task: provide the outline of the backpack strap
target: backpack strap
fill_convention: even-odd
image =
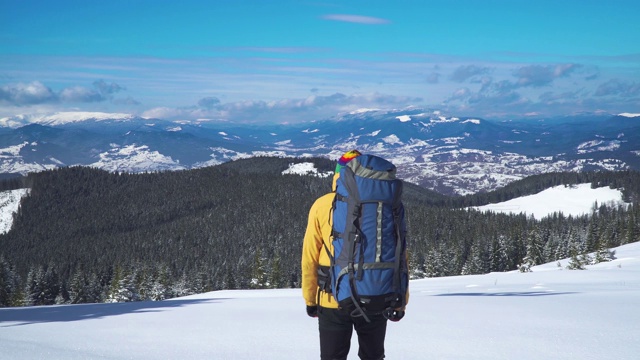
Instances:
[[[394,269],[393,287],[399,296],[398,303],[394,304],[395,307],[401,307],[405,305],[405,298],[406,294],[402,293],[402,288],[401,284],[402,280],[402,273],[405,269],[405,264],[406,260],[404,255],[406,239],[405,235],[401,227],[403,220],[402,216],[403,206],[401,200],[403,185],[402,181],[398,181],[398,187],[393,200],[393,209],[394,225],[396,236],[395,260]]]
[[[329,224],[331,228],[331,236],[334,238],[344,238],[344,234],[342,233],[337,232],[331,221],[332,217],[333,219],[333,214],[336,208],[336,202],[339,201],[347,203],[347,197],[344,196],[335,192],[334,193],[335,195],[333,200],[331,209],[328,220]],[[326,243],[325,246],[326,248]]]

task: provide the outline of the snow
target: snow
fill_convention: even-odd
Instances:
[[[464,124],[465,123],[471,123],[479,125],[481,122],[480,120],[476,119],[469,119],[461,122]]]
[[[402,115],[400,116],[396,116],[396,120],[397,119],[401,122],[406,122],[411,121],[411,117],[408,115]]]
[[[591,213],[595,202],[599,205],[604,204],[624,204],[621,191],[607,187],[592,189],[590,183],[570,186],[558,186],[547,189],[537,194],[521,197],[500,203],[486,205],[473,208],[483,211],[490,211],[504,213],[513,213],[517,214],[522,212],[539,219],[557,212],[561,212],[566,216],[578,216]]]
[[[611,141],[595,140],[585,142],[578,145],[577,150],[577,154],[583,154],[590,153],[598,151],[613,151],[620,148],[621,142],[618,140]]]
[[[528,360],[551,359],[606,359],[635,360],[640,349],[640,313],[636,310],[640,299],[640,242],[615,248],[617,260],[589,266],[583,271],[565,269],[568,260],[533,267],[530,273],[511,272],[412,280],[410,286],[411,294],[406,316],[400,323],[389,323],[386,342],[387,359],[475,359],[479,360],[510,359]],[[274,290],[235,290],[217,291],[158,302],[68,305],[20,308],[0,308],[0,345],[3,360],[56,359],[243,359],[319,359],[317,320],[307,317],[300,289],[278,289]],[[565,204],[559,208],[565,213],[577,206],[568,200],[587,198],[580,211],[589,211],[592,203],[620,199],[619,191],[606,188],[591,189],[589,184],[569,188],[555,187],[521,201],[517,210],[542,215],[539,210],[553,211],[552,204]],[[316,170],[312,163],[290,165],[290,173]],[[349,359],[357,359],[357,339],[354,333]],[[599,198],[600,191],[609,193],[609,197]],[[7,214],[6,207],[0,207],[0,214]],[[554,196],[540,195],[550,190]],[[12,196],[24,196],[13,190]]]
[[[619,114],[619,116],[628,117],[640,117],[640,113],[623,113]]]
[[[309,162],[304,162],[306,163],[290,164],[288,169],[282,172],[283,175],[287,174],[304,175],[312,175],[317,176],[322,178],[331,176],[334,173],[330,172],[319,172],[313,163]]]
[[[20,152],[25,146],[29,144],[29,143],[25,141],[20,144],[15,145],[6,147],[7,148],[0,148],[0,159],[4,158],[20,156]]]
[[[18,211],[21,199],[29,194],[29,189],[19,189],[15,190],[11,190],[5,191],[0,192],[0,234],[4,234],[8,232],[11,228],[13,224],[13,215]]]
[[[163,155],[157,151],[150,150],[148,146],[144,145],[139,146],[135,144],[128,145],[121,148],[115,144],[111,144],[112,149],[106,152],[99,154],[100,160],[88,166],[107,170],[108,171],[135,171],[139,172],[146,171],[156,171],[172,169],[185,169],[178,162],[174,161],[171,157]]]
[[[97,121],[112,120],[129,120],[134,118],[134,115],[123,113],[88,112],[78,111],[70,111],[68,112],[58,112],[50,114],[42,114],[20,115],[0,119],[0,126],[9,127],[18,127],[32,123],[46,125],[61,125],[71,123],[81,122],[93,119]]]
[[[640,345],[640,313],[636,310],[640,295],[640,242],[616,248],[617,260],[592,266],[583,271],[560,270],[554,263],[533,267],[531,273],[514,272],[426,279],[410,281],[411,294],[405,319],[387,326],[386,354],[389,359],[596,359],[636,360]],[[158,302],[71,305],[0,309],[0,344],[3,359],[183,359],[319,359],[317,321],[306,316],[300,289],[234,290],[213,292]],[[349,359],[357,359],[357,341],[354,333]]]
[[[394,144],[403,144],[400,140],[398,136],[394,134],[392,134],[383,138],[382,139],[385,143],[393,145]]]
[[[357,114],[361,114],[369,112],[375,112],[380,111],[380,109],[372,108],[361,108],[350,112],[348,113],[353,115]]]
[[[464,140],[464,138],[462,137],[450,137],[446,138],[441,138],[440,140],[446,144],[458,144],[459,142],[459,140]]]

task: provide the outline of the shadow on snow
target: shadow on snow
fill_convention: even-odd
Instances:
[[[493,293],[489,292],[484,293],[482,292],[474,292],[454,293],[438,294],[433,296],[487,296],[502,297],[521,296],[526,297],[545,296],[562,295],[566,295],[577,294],[577,292],[556,292],[538,291],[528,292],[497,292]]]
[[[7,327],[27,325],[40,323],[61,322],[68,322],[103,318],[113,316],[136,313],[160,312],[166,309],[176,308],[191,305],[216,302],[223,299],[196,299],[190,300],[150,301],[116,303],[103,303],[68,305],[57,305],[26,307],[8,308],[0,308],[0,327]]]

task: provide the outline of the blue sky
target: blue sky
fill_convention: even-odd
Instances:
[[[640,1],[543,0],[354,1],[241,1],[166,1],[158,0],[98,1],[0,0],[0,116],[73,110],[119,112],[181,120],[207,119],[246,122],[290,122],[315,120],[362,108],[402,108],[410,106],[429,107],[454,115],[493,118],[565,115],[584,112],[640,112]]]

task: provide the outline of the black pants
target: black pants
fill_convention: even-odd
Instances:
[[[318,316],[320,339],[321,360],[346,360],[350,349],[351,338],[354,327],[358,336],[359,348],[358,355],[361,360],[379,360],[384,359],[384,342],[386,333],[387,321],[381,314],[374,314],[368,315],[371,322],[368,323],[363,317],[351,317],[348,310],[340,309],[332,309],[320,307]]]

